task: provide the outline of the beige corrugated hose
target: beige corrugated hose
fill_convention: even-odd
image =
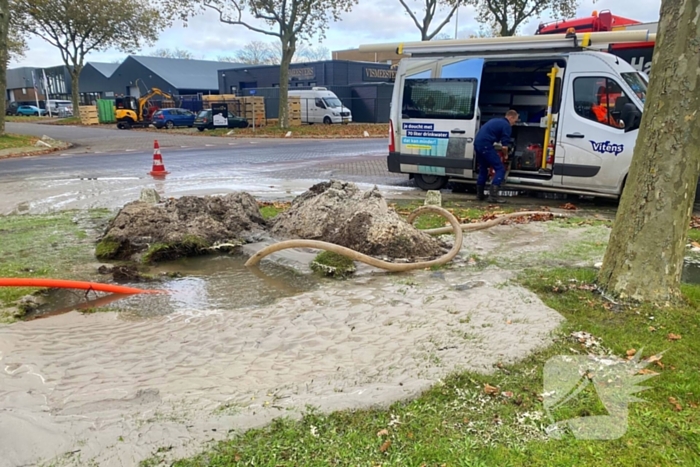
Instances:
[[[377,259],[345,247],[324,241],[297,239],[283,241],[267,246],[248,259],[244,266],[253,266],[258,264],[264,257],[281,250],[292,248],[309,248],[327,250],[366,264],[392,272],[402,272],[419,269],[423,269],[444,264],[453,259],[460,251],[463,241],[463,230],[471,231],[485,229],[499,224],[510,218],[526,215],[539,214],[553,214],[549,212],[522,212],[509,214],[487,222],[460,225],[456,217],[451,213],[443,208],[436,206],[422,206],[413,211],[408,218],[408,222],[412,223],[418,215],[433,212],[443,216],[450,222],[451,226],[437,229],[422,230],[429,234],[449,233],[454,232],[455,236],[454,245],[448,253],[434,260],[411,263],[392,263]]]

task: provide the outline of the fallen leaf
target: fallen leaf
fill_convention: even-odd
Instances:
[[[635,349],[629,349],[628,351],[627,349],[626,355],[629,356],[635,356],[633,355],[637,352],[636,351]]]
[[[236,462],[240,462],[241,460],[241,456],[237,454],[236,454],[234,458],[234,459]]]
[[[391,444],[391,440],[387,440],[381,445],[380,450],[382,452],[386,452],[390,446]]]
[[[652,326],[649,326],[649,331],[651,332],[655,332],[656,330],[656,328]]]
[[[691,242],[691,246],[692,246],[696,248],[700,248],[700,243],[693,241]]]
[[[413,439],[414,437],[413,433],[411,432],[410,431],[407,435],[407,436],[409,439]]]
[[[681,411],[682,409],[681,405],[678,402],[674,397],[669,397],[669,401],[673,406],[674,404],[674,410],[677,411]]]
[[[512,321],[511,320],[507,320],[506,324],[510,325],[511,323],[512,325]]]
[[[652,370],[648,369],[644,368],[646,369],[640,369],[637,374],[642,375],[657,375],[659,374],[655,372]]]
[[[571,203],[567,203],[560,207],[563,209],[568,210],[577,210],[578,208],[574,205]]]
[[[665,365],[660,361],[656,361],[655,364],[661,368],[664,369]]]
[[[698,407],[698,405],[694,403],[689,403],[689,406],[692,408],[697,409]]]
[[[469,419],[466,417],[463,418],[463,423],[466,424],[470,423],[469,422]]]
[[[653,363],[661,360],[662,356],[663,355],[653,355],[648,358],[644,360],[649,363]]]
[[[383,429],[376,433],[378,437],[385,436],[389,435],[389,433],[387,429]]]
[[[505,391],[504,393],[503,391],[503,396],[507,397],[508,398],[512,398],[513,396],[513,392],[509,391]]]
[[[498,388],[490,385],[489,384],[485,384],[484,388],[484,392],[489,395],[496,394],[499,392]]]
[[[673,334],[674,333],[669,333],[667,337],[668,339],[672,341],[679,340],[681,339],[681,335]]]

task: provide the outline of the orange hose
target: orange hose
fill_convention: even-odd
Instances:
[[[51,279],[29,278],[0,278],[0,286],[11,287],[30,287],[53,288],[67,288],[98,291],[122,294],[148,294],[165,293],[161,290],[149,290],[120,286],[109,284],[78,281]]]

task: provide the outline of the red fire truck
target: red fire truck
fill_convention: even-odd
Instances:
[[[590,17],[571,19],[540,24],[535,34],[558,34],[565,33],[572,28],[576,33],[632,30],[647,30],[651,33],[657,33],[658,23],[654,22],[645,23],[632,19],[614,15],[607,9],[599,13],[594,11]],[[639,71],[650,74],[654,42],[640,42],[638,43],[611,44],[608,51],[628,62]]]

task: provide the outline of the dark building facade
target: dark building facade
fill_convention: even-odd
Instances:
[[[289,72],[289,89],[311,89],[315,87],[324,87],[335,93],[345,106],[351,110],[354,122],[381,123],[388,122],[391,97],[396,71],[389,63],[359,62],[341,60],[326,61],[291,64]],[[219,70],[219,94],[254,95],[265,97],[266,118],[278,118],[280,66],[276,65],[270,66],[247,66],[234,69]]]
[[[338,86],[370,83],[393,82],[396,73],[389,64],[366,62],[357,62],[338,60],[291,64],[289,71],[289,87],[293,87]],[[219,93],[224,94],[236,94],[245,95],[247,89],[279,87],[280,68],[277,64],[269,66],[247,66],[234,69],[226,69],[219,71]]]

